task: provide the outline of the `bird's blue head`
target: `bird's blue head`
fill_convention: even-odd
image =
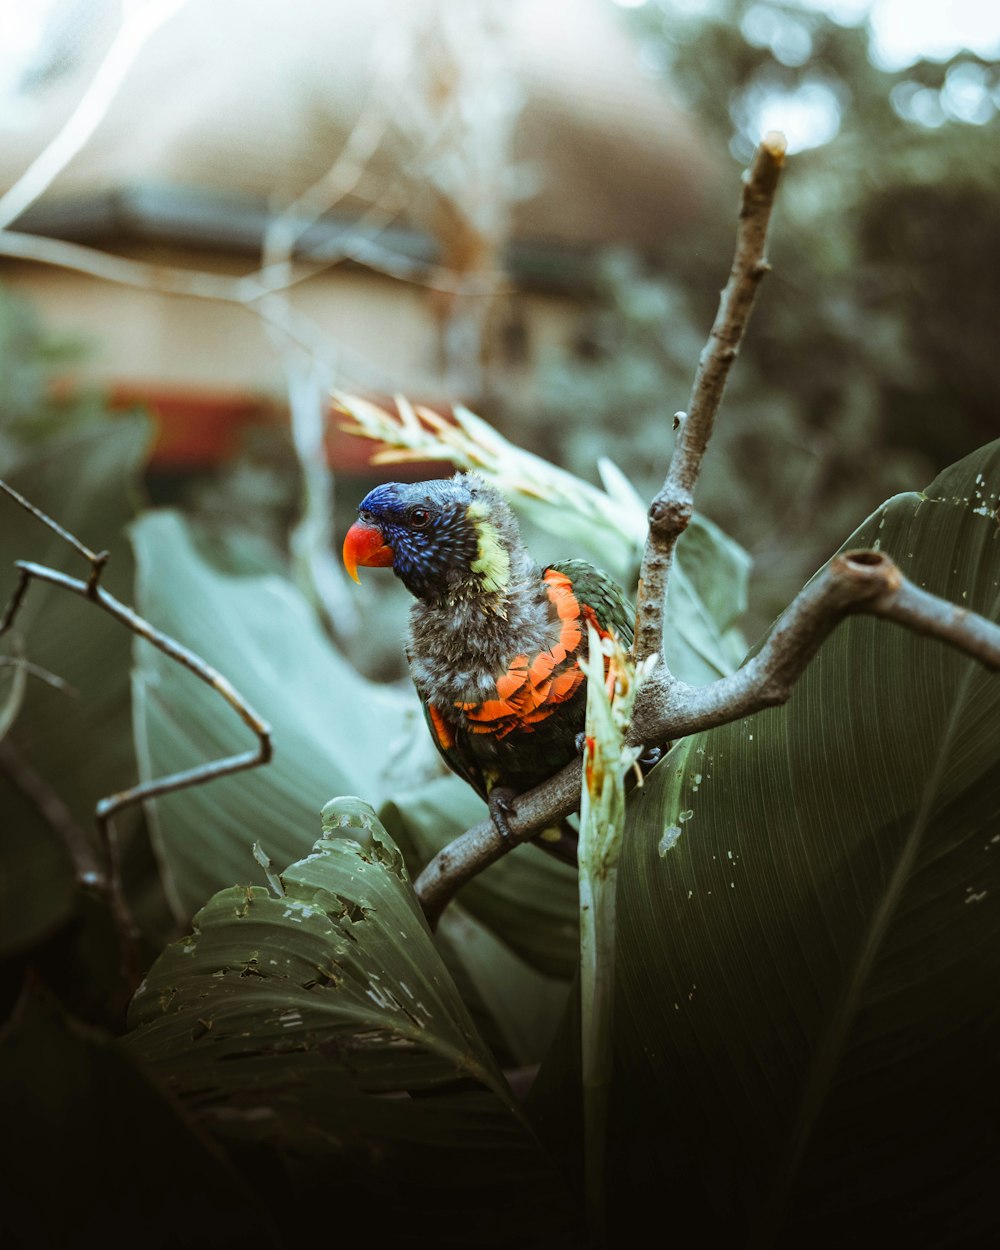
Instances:
[[[348,531],[343,548],[344,564],[356,581],[358,566],[390,567],[418,599],[435,600],[460,591],[488,595],[505,594],[509,583],[511,544],[519,541],[516,524],[508,505],[499,492],[477,474],[465,473],[452,478],[415,483],[386,483],[375,488],[360,502],[359,519]]]

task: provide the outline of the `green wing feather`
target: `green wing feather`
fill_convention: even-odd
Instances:
[[[547,566],[569,577],[577,600],[592,608],[603,628],[616,634],[624,646],[632,646],[635,610],[618,585],[609,575],[582,559],[569,559]]]

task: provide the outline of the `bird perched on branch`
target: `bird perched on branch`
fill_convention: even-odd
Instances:
[[[411,610],[407,659],[434,741],[449,767],[487,799],[493,823],[507,837],[512,798],[544,781],[579,753],[585,721],[586,688],[578,660],[587,655],[589,621],[603,637],[612,632],[627,646],[632,642],[632,612],[617,585],[605,574],[583,560],[568,560],[540,568],[524,546],[513,511],[498,490],[476,473],[463,473],[449,479],[410,484],[388,483],[375,488],[360,502],[359,519],[349,530],[342,550],[346,569],[357,582],[357,566],[390,567],[417,600]],[[560,833],[546,830],[539,841],[558,842]]]

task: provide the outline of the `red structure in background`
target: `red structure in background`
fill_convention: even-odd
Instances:
[[[119,410],[136,406],[147,410],[155,417],[157,432],[151,458],[151,468],[172,472],[199,472],[216,467],[238,451],[243,433],[251,427],[287,428],[288,410],[275,402],[247,392],[190,390],[133,384],[116,385],[108,398],[112,407]],[[389,476],[387,469],[369,463],[383,444],[346,434],[338,428],[340,418],[334,412],[328,425],[327,444],[329,463],[337,472],[356,477]],[[429,462],[392,464],[391,477],[416,480],[428,476],[439,476],[451,471],[450,466]]]

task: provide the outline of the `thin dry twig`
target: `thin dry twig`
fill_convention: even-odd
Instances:
[[[106,832],[112,818],[124,808],[148,798],[207,782],[232,773],[269,762],[272,754],[269,725],[253,710],[225,677],[190,650],[155,628],[136,612],[99,586],[94,578],[85,582],[44,566],[27,561],[16,561],[19,579],[0,624],[0,636],[12,626],[29,584],[34,579],[54,585],[88,599],[146,641],[183,666],[221,695],[259,739],[256,749],[196,766],[188,770],[141,784],[100,800],[95,812],[99,827]],[[7,486],[0,480],[0,490]]]
[[[797,681],[828,636],[848,616],[864,613],[890,620],[951,645],[992,670],[1000,670],[1000,625],[920,589],[904,577],[889,556],[870,549],[841,553],[804,588],[781,617],[758,654],[734,674],[698,688],[674,679],[661,664],[643,684],[638,693],[629,741],[637,744],[668,741],[725,724],[788,701]],[[431,926],[461,886],[544,826],[573,812],[580,799],[581,763],[574,760],[547,782],[517,799],[515,811],[507,817],[512,837],[504,840],[487,819],[445,847],[425,868],[414,885]]]
[[[770,269],[765,257],[767,229],[786,150],[784,135],[771,131],[759,146],[749,169],[744,175],[736,248],[729,279],[721,295],[719,310],[699,360],[687,414],[676,414],[677,438],[666,481],[648,509],[649,529],[640,575],[633,657],[637,662],[662,651],[663,617],[667,587],[676,544],[693,516],[695,487],[732,364],[738,352],[761,280]]]
[[[0,667],[23,665],[26,675],[41,681],[52,688],[66,695],[74,695],[78,693],[76,689],[66,682],[62,678],[39,665],[19,657],[0,655]]]
[[[63,836],[77,871],[79,884],[106,896],[120,935],[127,982],[136,981],[138,931],[122,890],[118,841],[113,818],[127,806],[268,763],[272,756],[271,729],[224,676],[187,648],[160,631],[98,584],[109,557],[108,551],[94,552],[0,479],[0,489],[65,540],[91,565],[88,579],[84,581],[31,561],[15,561],[19,579],[0,619],[0,636],[11,629],[33,579],[53,585],[87,599],[206,683],[224,699],[257,737],[257,748],[136,785],[100,800],[94,812],[105,863],[92,853],[84,854],[73,829],[62,818],[49,822]],[[42,804],[40,810],[57,814],[51,805]],[[35,786],[33,796],[37,800],[41,792]],[[19,775],[31,782],[22,769]]]
[[[643,741],[659,741],[657,735],[665,729],[668,740],[737,720],[759,710],[786,702],[799,678],[833,630],[846,616],[865,613],[900,623],[910,629],[949,644],[994,671],[1000,669],[1000,626],[919,588],[903,576],[889,555],[868,549],[844,552],[833,559],[801,592],[781,616],[758,653],[735,673],[703,687],[690,686],[660,671],[654,674],[640,693],[633,728]]]

